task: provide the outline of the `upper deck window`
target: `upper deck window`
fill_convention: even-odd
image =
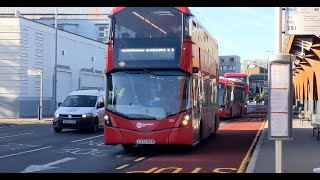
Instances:
[[[177,37],[181,37],[182,33],[182,13],[178,10],[174,8],[166,7],[150,7],[146,8],[136,7],[128,7],[123,10],[119,12],[114,15],[115,21],[115,39],[141,38],[146,38]]]
[[[153,68],[170,67],[175,68],[179,67],[181,52],[181,44],[184,30],[183,25],[183,13],[172,7],[128,7],[113,15],[114,57],[114,67],[119,68]]]

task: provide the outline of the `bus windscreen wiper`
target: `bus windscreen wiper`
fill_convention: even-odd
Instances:
[[[118,112],[107,108],[105,109],[115,114],[128,118],[128,116],[123,113]]]

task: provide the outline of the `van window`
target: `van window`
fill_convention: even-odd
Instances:
[[[62,107],[95,107],[96,104],[97,96],[81,95],[71,95],[66,98],[61,106]]]
[[[104,102],[103,96],[100,96],[98,99],[98,103],[100,103]]]

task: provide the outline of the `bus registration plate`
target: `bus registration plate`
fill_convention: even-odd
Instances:
[[[137,139],[136,142],[136,144],[155,144],[155,140],[153,139]]]
[[[63,123],[66,124],[76,124],[76,121],[74,120],[63,120]]]

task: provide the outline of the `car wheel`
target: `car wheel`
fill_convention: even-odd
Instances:
[[[61,133],[62,132],[62,128],[60,128],[54,127],[54,131],[57,133]]]
[[[98,119],[95,119],[94,125],[91,130],[93,133],[97,133],[99,130],[99,126]]]

